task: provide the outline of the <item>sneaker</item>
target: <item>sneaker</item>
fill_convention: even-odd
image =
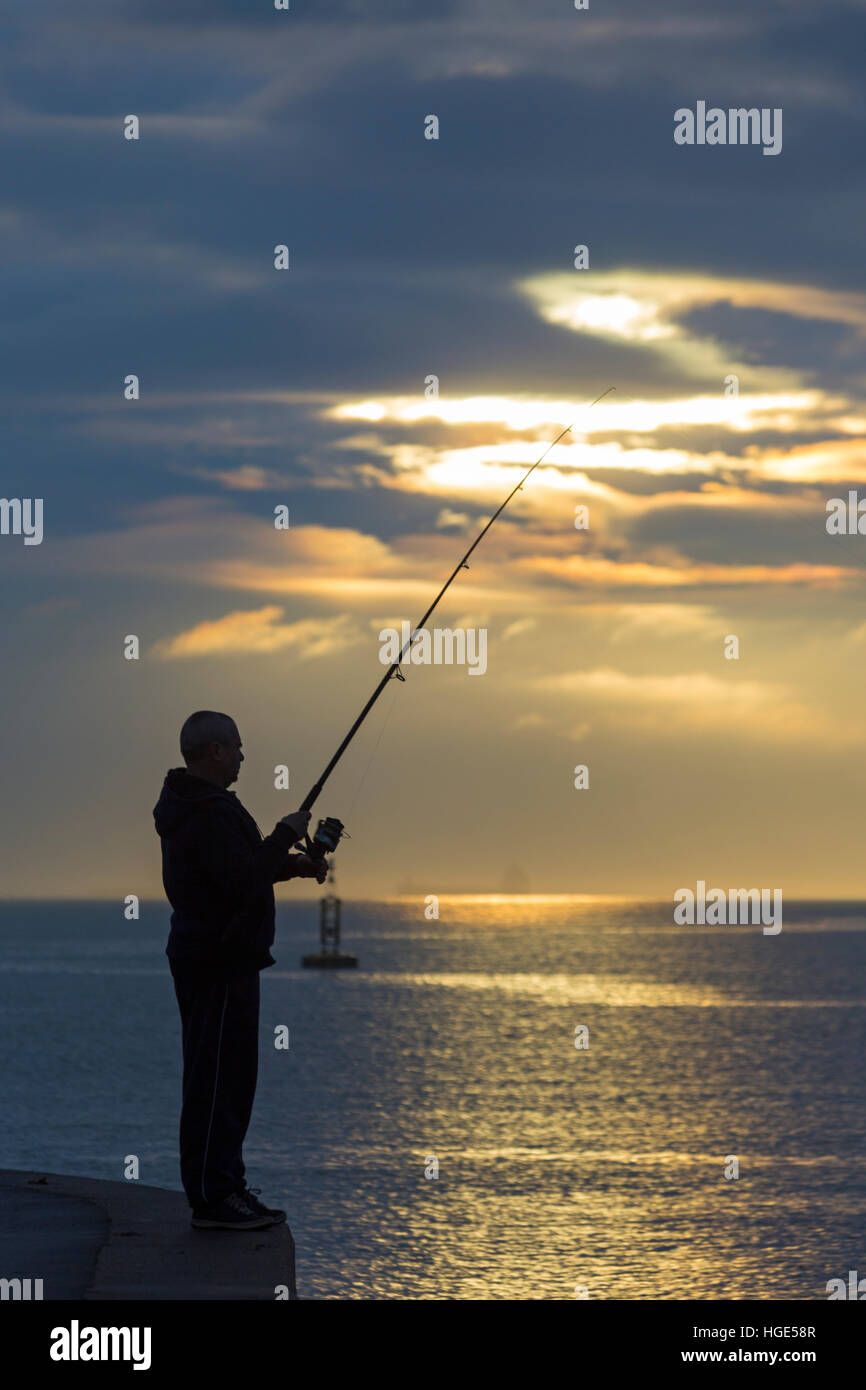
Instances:
[[[260,1229],[274,1224],[271,1217],[250,1207],[239,1193],[231,1193],[220,1202],[193,1210],[191,1226],[198,1229]]]
[[[274,1225],[286,1221],[286,1212],[280,1209],[270,1209],[260,1202],[257,1195],[262,1189],[251,1189],[246,1186],[240,1195],[242,1199],[251,1210],[260,1215],[268,1217]]]

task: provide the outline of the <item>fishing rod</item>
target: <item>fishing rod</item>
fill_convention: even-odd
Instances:
[[[326,782],[360,727],[392,678],[406,680],[400,668],[404,656],[462,569],[468,569],[468,560],[486,534],[516,494],[559,441],[574,427],[572,421],[547,447],[539,458],[529,469],[490,518],[477,537],[458,563],[382,678],[321,774],[302,802],[300,810],[309,811],[319,796]],[[306,836],[306,853],[319,860],[335,850],[344,831],[343,825],[337,818],[327,818],[320,821],[314,837]],[[589,410],[617,388],[611,385],[589,405]]]

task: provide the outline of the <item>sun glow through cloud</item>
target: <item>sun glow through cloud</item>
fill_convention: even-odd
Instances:
[[[553,433],[572,423],[571,437],[589,441],[594,434],[653,432],[667,426],[721,425],[738,432],[766,429],[792,430],[821,424],[852,434],[866,426],[866,418],[850,414],[851,404],[842,396],[829,396],[815,389],[752,393],[730,398],[721,390],[714,395],[702,394],[659,400],[611,397],[594,409],[600,413],[588,415],[589,407],[577,400],[559,401],[497,397],[477,397],[419,402],[413,397],[384,397],[375,404],[377,422],[398,425],[419,424],[427,420],[455,426],[482,423],[503,426],[513,432],[540,431],[546,427]],[[373,419],[372,402],[347,402],[326,411],[334,420]],[[359,438],[340,440],[335,447],[359,447]],[[565,442],[556,448],[566,451],[572,446]],[[491,445],[488,452],[503,446]]]

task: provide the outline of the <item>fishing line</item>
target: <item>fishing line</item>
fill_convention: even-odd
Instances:
[[[378,735],[348,809],[347,816],[350,817],[359,796],[362,787],[369,772],[370,767],[377,751],[387,725],[393,712],[396,700],[397,688],[396,683],[392,690],[391,698],[386,710],[385,716],[380,728]]]
[[[461,570],[469,568],[468,560],[497,519],[551,451],[573,427],[574,421],[560,432],[518,482],[487,522],[472,544],[462,557],[402,647],[396,659],[388,668],[323,771],[301,804],[301,810],[309,811],[317,799],[330,775],[386,686],[392,679],[405,680],[401,670],[401,664],[415,637],[422,629]],[[343,831],[342,823],[333,817],[321,822],[312,843],[307,837],[308,846],[320,855],[331,852],[336,846]],[[615,386],[610,386],[585,408],[591,409],[615,390]]]

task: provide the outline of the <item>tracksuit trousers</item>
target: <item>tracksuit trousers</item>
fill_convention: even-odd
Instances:
[[[250,1120],[257,1081],[259,1038],[259,971],[253,970],[231,979],[212,967],[172,960],[171,968],[182,1024],[183,1068],[182,1109],[180,1123],[180,1162],[182,1182],[190,1205],[194,1210],[216,1203],[244,1188],[245,1168],[241,1151]]]

